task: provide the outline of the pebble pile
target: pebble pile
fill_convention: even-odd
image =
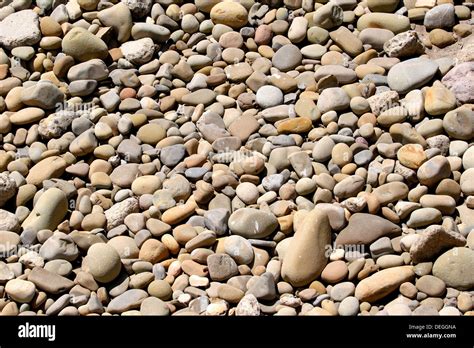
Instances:
[[[474,315],[474,38],[472,34],[474,1],[432,0],[176,0],[1,0],[0,9],[0,313],[8,315]]]

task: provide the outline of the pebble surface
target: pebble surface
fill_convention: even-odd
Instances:
[[[203,0],[39,1],[0,1],[0,315],[215,315],[248,316],[271,315],[474,315],[474,46],[472,1],[320,0]]]

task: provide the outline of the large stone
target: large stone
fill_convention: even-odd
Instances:
[[[435,262],[433,266],[433,275],[439,278],[445,282],[447,286],[460,290],[471,290],[474,286],[474,250],[468,248],[456,247],[442,254]]]
[[[40,256],[45,260],[50,260],[61,259],[69,261],[74,261],[79,255],[79,251],[76,244],[71,237],[66,234],[62,232],[56,231],[51,237],[47,239],[41,247],[39,251]]]
[[[57,87],[49,81],[40,81],[31,87],[23,88],[21,95],[21,100],[24,104],[29,106],[33,106],[45,109],[57,109],[59,104],[60,106],[64,99],[64,93]]]
[[[55,178],[59,178],[63,174],[65,169],[67,165],[66,161],[62,158],[58,156],[52,156],[46,158],[35,165],[31,168],[27,177],[26,178],[26,182],[37,186],[41,186],[44,180]]]
[[[210,17],[215,24],[223,24],[229,26],[234,29],[238,29],[244,26],[248,21],[248,14],[246,8],[237,2],[220,2],[212,7],[210,13]]]
[[[23,230],[32,229],[38,231],[44,229],[49,229],[54,231],[59,224],[63,221],[68,209],[68,201],[65,193],[58,188],[52,187],[44,192],[40,197],[34,206],[34,208],[22,224]]]
[[[9,15],[0,22],[0,44],[10,50],[16,47],[23,46],[32,46],[39,42],[41,38],[41,34],[39,26],[39,18],[37,13],[32,10],[24,10],[15,12]]]
[[[410,22],[408,17],[401,15],[397,14],[383,13],[367,13],[360,17],[357,23],[357,29],[361,31],[367,28],[376,28],[387,29],[391,31],[396,34],[406,31],[410,29]]]
[[[314,209],[307,214],[292,240],[284,257],[281,270],[282,278],[294,286],[303,286],[308,284],[319,276],[326,265],[328,259],[327,248],[331,242],[331,229],[327,215],[316,209]]]
[[[451,174],[451,169],[449,161],[443,155],[439,155],[434,157],[422,164],[419,168],[417,172],[418,179],[421,184],[429,186],[432,186],[440,181],[445,178],[448,178]]]
[[[107,312],[113,314],[117,314],[133,309],[139,308],[142,302],[148,297],[148,293],[141,289],[130,289],[111,300],[107,307]]]
[[[27,279],[35,284],[37,288],[46,292],[50,294],[58,294],[66,292],[70,289],[75,285],[73,281],[67,278],[47,270],[41,267],[34,267],[28,275]]]
[[[390,69],[387,78],[388,83],[391,89],[404,94],[413,89],[424,86],[428,82],[429,82],[438,70],[438,64],[434,61],[424,58],[413,58],[397,64]]]
[[[91,59],[91,60],[72,66],[69,70],[67,74],[67,78],[71,81],[82,80],[90,80],[101,81],[108,78],[109,74],[107,67],[103,61],[99,59]]]
[[[447,3],[436,6],[428,11],[425,15],[423,23],[427,30],[438,28],[451,27],[455,25],[455,9],[454,4]]]
[[[108,48],[104,41],[87,30],[81,27],[73,27],[64,37],[62,41],[62,49],[64,53],[69,55],[82,62],[95,58],[104,59],[108,56]]]
[[[342,8],[333,2],[328,2],[328,3],[320,7],[314,12],[313,17],[313,23],[317,26],[326,29],[330,29],[336,26],[341,25],[343,21],[343,17],[344,13]]]
[[[115,5],[98,12],[97,17],[103,25],[112,27],[116,33],[118,42],[121,43],[126,41],[129,39],[132,26],[132,16],[130,10],[124,3],[119,3]]]
[[[327,88],[322,91],[319,97],[317,102],[317,106],[321,113],[324,113],[331,110],[340,111],[344,110],[348,108],[350,104],[350,99],[346,92],[342,88],[336,87]]]
[[[84,271],[91,273],[94,279],[102,283],[108,283],[115,279],[119,275],[121,268],[121,261],[120,256],[116,250],[110,245],[103,243],[95,243],[88,250],[86,258],[84,259],[83,266]]]
[[[411,281],[415,276],[412,266],[400,266],[386,269],[380,271],[367,278],[363,279],[357,286],[355,292],[355,297],[362,302],[375,302],[383,298],[399,288],[402,283]]]
[[[465,62],[457,65],[446,74],[442,79],[442,83],[452,91],[460,103],[470,103],[474,102],[474,93],[471,92],[474,90],[474,62]]]
[[[238,267],[236,263],[230,255],[224,254],[215,253],[207,257],[207,263],[209,270],[209,275],[212,280],[221,282],[227,280],[233,276],[238,274]]]
[[[382,237],[394,237],[401,234],[401,228],[397,225],[384,218],[375,215],[363,213],[356,213],[351,216],[347,227],[340,232],[336,239],[336,245],[367,245]]]
[[[291,44],[287,44],[278,49],[272,58],[272,62],[273,66],[281,71],[285,72],[293,69],[297,67],[301,63],[302,59],[302,54],[300,50],[297,46]]]
[[[451,137],[455,139],[464,140],[470,140],[474,131],[474,111],[467,107],[462,106],[445,114],[443,121],[443,127],[446,133]]]
[[[276,230],[278,226],[278,221],[273,214],[252,208],[242,208],[232,214],[229,219],[229,227],[232,233],[248,238],[265,238]]]
[[[15,301],[21,303],[26,303],[30,302],[33,298],[35,294],[36,289],[35,284],[30,281],[19,279],[13,279],[8,281],[5,287],[6,293]]]

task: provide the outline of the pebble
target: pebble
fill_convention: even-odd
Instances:
[[[121,263],[120,256],[116,250],[111,246],[107,244],[97,243],[99,244],[93,244],[88,250],[85,262],[86,262],[87,271],[91,273],[94,279],[102,283],[108,283],[114,280],[120,272],[121,268]]]
[[[64,53],[69,55],[81,62],[84,62],[94,58],[101,59],[105,59],[108,55],[107,44],[99,38],[84,28],[78,27],[74,27],[65,35],[62,41],[61,46]]]
[[[431,60],[423,58],[413,58],[394,65],[389,71],[387,77],[389,87],[399,93],[406,93],[413,89],[420,87],[430,80],[438,70],[438,64]]]
[[[12,279],[7,282],[5,286],[5,290],[8,295],[15,301],[22,303],[29,303],[33,298],[35,294],[36,289],[35,284],[30,281],[23,280],[19,279]]]
[[[263,86],[258,89],[256,96],[256,101],[263,109],[268,108],[279,105],[283,103],[283,94],[281,90],[276,87],[272,86]]]
[[[327,256],[325,247],[330,244],[330,228],[329,221],[326,215],[314,209],[307,215],[295,237],[293,238],[283,259],[281,274],[284,280],[295,286],[302,286],[308,284],[320,275],[327,262]],[[318,230],[318,234],[313,232]]]
[[[468,248],[456,247],[447,251],[437,258],[433,266],[433,275],[445,282],[447,286],[460,290],[466,290],[472,288],[474,279],[473,271],[474,271],[473,265],[474,261],[474,251]]]
[[[300,50],[296,45],[288,44],[283,46],[273,55],[272,59],[272,63],[274,67],[283,72],[291,70],[297,67],[301,63],[302,59],[302,54]]]
[[[346,228],[343,229],[338,235],[336,239],[336,245],[367,244],[369,244],[382,237],[387,236],[398,236],[401,232],[401,228],[388,220],[377,216],[364,213],[357,213],[352,215]]]
[[[229,228],[234,234],[240,235],[246,238],[264,238],[274,232],[278,225],[278,222],[276,218],[273,214],[262,211],[252,208],[244,208],[238,210],[231,215],[228,222]]]
[[[474,215],[473,90],[474,82],[471,42],[471,7],[442,1],[355,0],[313,1],[305,0],[245,1],[190,0],[186,2],[127,0],[104,3],[94,0],[81,0],[62,4],[41,0],[35,4],[22,0],[7,1],[0,12],[0,154],[0,277],[4,298],[2,314],[20,315],[292,315],[472,315],[471,280]]]
[[[412,280],[415,275],[411,266],[401,266],[399,267],[394,267],[379,271],[369,277],[364,279],[356,286],[355,297],[360,301],[374,302],[388,295],[398,288],[403,283]]]

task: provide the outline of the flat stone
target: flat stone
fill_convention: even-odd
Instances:
[[[336,245],[348,245],[357,244],[355,245],[363,244],[367,245],[384,236],[393,237],[400,235],[401,231],[400,227],[381,217],[374,215],[363,213],[356,213],[351,216],[347,227],[340,232],[336,239]]]
[[[428,30],[437,28],[450,27],[454,26],[455,22],[455,8],[453,4],[441,4],[431,9],[425,14],[423,24]]]
[[[33,209],[26,219],[22,222],[22,227],[24,230],[29,229],[33,229],[37,231],[44,229],[51,229],[53,232],[66,215],[69,206],[66,194],[58,188],[52,187],[44,192],[37,201]]]
[[[429,81],[435,74],[438,70],[438,64],[431,60],[424,58],[413,58],[397,64],[389,70],[387,77],[390,88],[400,93],[406,93],[415,88],[421,87]]]
[[[74,282],[64,277],[49,271],[43,268],[39,267],[34,267],[28,275],[28,281],[35,283],[36,287],[50,294],[59,294],[67,291],[74,286]]]
[[[106,311],[112,314],[119,314],[129,310],[139,308],[144,299],[148,297],[148,293],[141,289],[131,289],[126,291],[118,296],[112,299],[108,305]]]
[[[415,273],[413,271],[412,266],[402,266],[385,269],[377,272],[371,276],[360,281],[357,286],[355,292],[355,297],[362,302],[375,302],[383,298],[399,288],[400,285],[405,282],[410,281],[415,277]]]
[[[276,230],[278,226],[278,222],[275,216],[272,214],[252,208],[243,208],[236,211],[230,216],[228,224],[232,233],[248,238],[265,238]]]

